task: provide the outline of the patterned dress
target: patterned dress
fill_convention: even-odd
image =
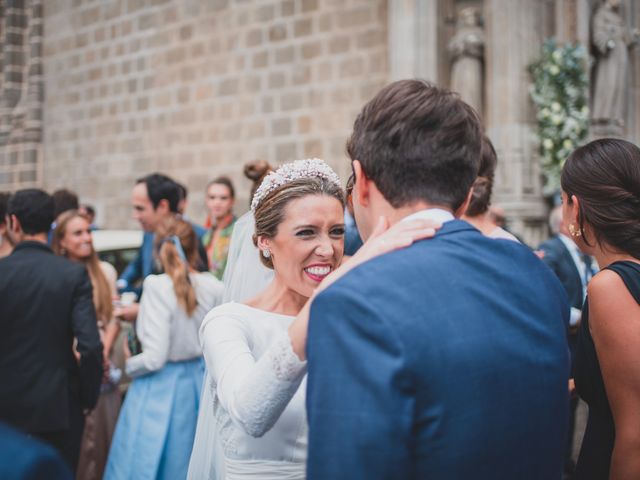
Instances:
[[[231,237],[237,217],[231,215],[226,219],[222,223],[229,223],[215,235],[216,227],[212,227],[202,238],[202,243],[206,251],[209,264],[209,269],[214,276],[221,280],[226,266]]]

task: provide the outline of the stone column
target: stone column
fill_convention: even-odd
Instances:
[[[435,82],[439,81],[438,32],[438,23],[439,15],[438,0],[389,0],[388,7],[388,19],[390,81],[408,78],[421,78]]]
[[[43,0],[4,0],[0,9],[0,26],[1,73],[2,77],[0,93],[0,190],[15,190],[20,188],[40,186],[42,177],[42,127],[44,94],[43,85],[42,47],[43,31]]]
[[[627,115],[627,139],[637,144],[640,143],[640,45],[630,50],[630,78],[629,99]],[[625,4],[627,14],[625,15],[630,29],[636,28],[640,28],[640,5],[631,0],[627,0]]]
[[[577,7],[576,16],[577,14],[576,40],[581,43],[588,49],[590,45],[590,38],[591,10],[592,12],[591,3],[589,0],[577,0]]]
[[[588,52],[591,45],[590,33],[592,8],[590,0],[556,0],[555,7],[555,32],[551,32],[546,36],[554,36],[560,44],[569,42],[581,44]],[[586,95],[590,95],[589,88]],[[586,104],[590,104],[589,98]]]
[[[487,94],[486,122],[488,135],[494,143],[498,154],[498,168],[496,176],[494,202],[504,207],[512,229],[531,245],[535,245],[546,236],[546,219],[547,211],[541,190],[541,174],[537,143],[535,137],[535,111],[529,96],[530,78],[526,67],[541,54],[543,23],[543,13],[538,0],[485,0],[486,31],[486,60]]]
[[[587,48],[590,43],[589,38],[590,14],[591,10],[589,0],[556,0],[555,8],[556,26],[555,38],[561,43],[570,42],[574,43],[577,42],[581,43]]]

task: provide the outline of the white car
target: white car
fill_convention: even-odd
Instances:
[[[139,230],[94,230],[92,233],[94,248],[98,254],[101,260],[106,261],[114,266],[120,275],[129,262],[135,257],[143,240],[143,232]]]

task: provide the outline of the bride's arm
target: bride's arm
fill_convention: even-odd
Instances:
[[[212,378],[216,385],[216,393],[223,408],[228,412],[235,424],[239,425],[247,434],[257,437],[264,435],[276,422],[297,390],[306,372],[305,352],[310,299],[305,305],[288,330],[281,334],[260,359],[256,360],[251,350],[251,336],[246,322],[224,307],[213,310],[203,323],[201,337],[205,359]],[[371,237],[359,251],[324,281],[322,287],[328,286],[354,267],[378,255],[411,245],[414,241],[434,236],[439,225],[425,219],[401,223],[389,229],[385,221],[381,221]]]
[[[209,314],[220,318],[208,318],[201,334],[205,359],[211,376],[216,385],[216,393],[222,406],[229,414],[234,423],[239,426],[249,435],[259,437],[265,434],[276,422],[297,390],[306,372],[306,362],[300,361],[293,351],[286,331],[281,334],[257,361],[251,352],[251,340],[246,322],[235,316],[225,315],[224,310],[218,309]]]

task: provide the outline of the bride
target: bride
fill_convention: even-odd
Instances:
[[[274,271],[274,277],[263,292],[243,303],[230,302],[213,309],[204,320],[199,332],[209,375],[205,380],[196,436],[189,469],[189,479],[243,480],[252,478],[271,479],[304,479],[307,447],[307,425],[305,409],[305,390],[306,362],[300,360],[291,346],[305,344],[310,299],[320,288],[324,288],[355,266],[377,255],[409,245],[414,241],[434,235],[434,225],[426,221],[403,222],[387,230],[384,218],[363,249],[342,265],[344,228],[344,197],[338,176],[325,162],[313,158],[286,164],[267,176],[255,194],[251,207],[255,220],[254,244],[259,248],[261,263]]]

